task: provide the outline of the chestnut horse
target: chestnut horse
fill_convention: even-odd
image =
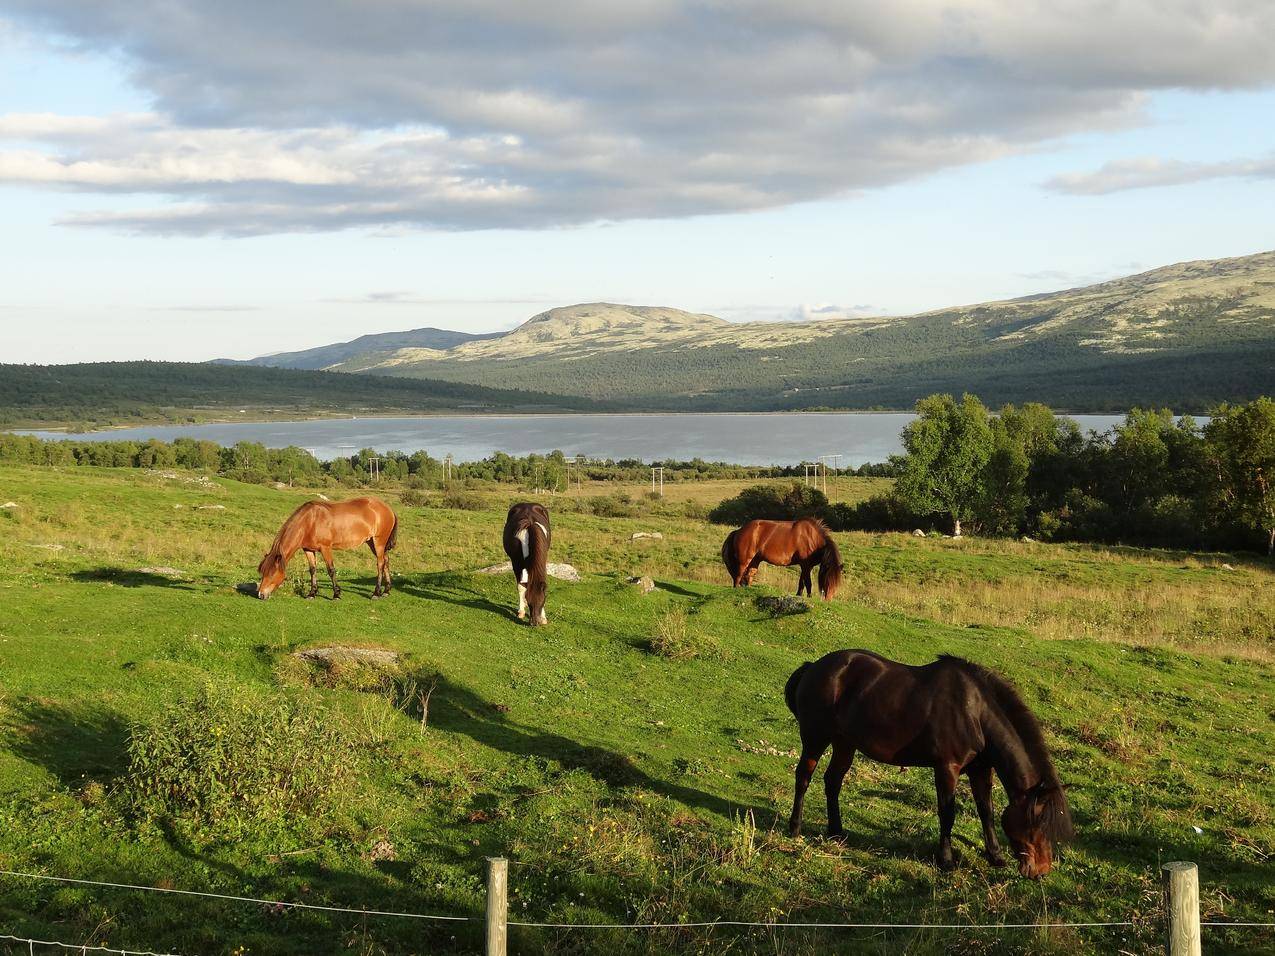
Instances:
[[[956,865],[950,839],[956,808],[955,794],[960,774],[967,774],[982,826],[987,858],[995,866],[1005,866],[994,828],[991,797],[994,773],[1000,780],[1010,801],[1001,821],[1024,877],[1041,878],[1052,869],[1055,844],[1071,838],[1073,831],[1065,792],[1050,758],[1038,722],[1011,685],[995,673],[960,658],[944,656],[926,666],[907,666],[863,650],[842,650],[802,665],[788,678],[785,700],[799,722],[802,750],[796,770],[794,806],[788,829],[794,837],[799,833],[805,792],[823,753],[831,743],[832,755],[824,776],[829,836],[843,836],[839,799],[841,786],[856,751],[885,764],[934,767],[940,834],[937,863],[944,870]]]
[[[340,599],[341,589],[337,583],[332,551],[355,548],[364,543],[368,544],[377,561],[377,581],[372,597],[377,598],[390,592],[391,578],[387,553],[396,546],[397,519],[393,510],[378,498],[364,497],[341,502],[309,501],[297,508],[284,523],[258,568],[261,578],[257,594],[266,600],[286,578],[286,565],[298,550],[305,551],[310,573],[310,590],[306,597],[313,598],[318,594],[316,575],[317,554],[322,554],[331,581],[334,599]]]
[[[802,518],[794,521],[753,520],[728,535],[723,544],[721,555],[735,587],[751,585],[762,561],[779,566],[799,565],[801,570],[797,591],[798,595],[811,593],[811,568],[819,564],[819,586],[822,597],[827,601],[833,597],[840,586],[843,567],[837,547],[826,525],[816,518]]]
[[[509,509],[503,533],[503,547],[511,562],[519,596],[518,619],[525,619],[530,609],[531,625],[547,624],[547,618],[544,610],[547,593],[547,558],[551,540],[550,522],[547,510],[539,503],[517,503]]]

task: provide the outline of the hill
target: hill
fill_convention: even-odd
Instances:
[[[0,484],[16,507],[0,510],[0,859],[3,869],[367,910],[481,917],[483,856],[509,856],[511,920],[552,923],[741,921],[984,924],[1129,921],[1135,925],[1102,928],[902,930],[692,928],[673,932],[511,928],[511,953],[816,953],[856,951],[1155,954],[1163,951],[1157,867],[1170,858],[1200,863],[1202,911],[1208,919],[1270,921],[1275,822],[1270,803],[1270,566],[1233,557],[841,534],[851,595],[784,616],[756,601],[792,590],[792,572],[763,568],[762,587],[738,592],[722,582],[719,530],[670,512],[618,519],[579,513],[555,499],[553,555],[582,569],[580,584],[551,583],[548,628],[533,630],[513,620],[514,582],[471,571],[501,558],[500,530],[514,487],[487,488],[477,511],[395,503],[401,522],[393,594],[374,603],[368,549],[337,553],[343,600],[301,600],[290,587],[263,603],[240,592],[282,517],[310,495],[184,473],[3,466]],[[781,691],[796,664],[843,646],[865,646],[915,664],[952,652],[1003,671],[1039,716],[1072,802],[1080,838],[1046,880],[1036,884],[983,862],[978,818],[963,792],[954,830],[965,860],[949,875],[933,866],[936,824],[932,773],[856,761],[844,793],[847,841],[823,840],[824,809],[817,782],[807,802],[804,839],[784,835],[798,736]],[[459,953],[481,952],[480,923],[445,923],[43,882],[0,876],[0,926],[8,933],[159,953]],[[296,653],[338,642],[400,654],[395,669],[309,664]],[[1270,951],[1271,929],[1208,929],[1209,953]],[[659,586],[644,596],[624,581],[628,574],[650,574]],[[663,541],[630,541],[632,531],[663,530]],[[1014,608],[1023,627],[1001,626],[1002,608]]]
[[[278,353],[247,360],[217,359],[213,364],[251,365],[298,369],[320,370],[356,359],[368,353],[377,354],[405,349],[447,350],[467,342],[490,338],[501,333],[477,334],[428,327],[400,332],[380,333],[364,335],[350,341],[293,352]]]
[[[229,418],[246,420],[333,415],[402,413],[568,411],[605,410],[609,405],[585,398],[548,395],[538,391],[494,388],[464,383],[206,363],[124,362],[59,365],[0,365],[0,426],[55,424],[99,425],[164,421],[181,422]]]
[[[992,403],[1034,400],[1075,411],[1113,411],[1133,405],[1164,405],[1197,413],[1222,400],[1247,400],[1269,390],[1275,378],[1275,251],[1241,258],[1183,263],[1091,286],[1018,299],[951,308],[905,317],[872,317],[789,324],[731,322],[672,309],[595,303],[549,310],[504,335],[448,346],[375,348],[331,366],[335,370],[537,389],[616,401],[633,408],[692,410],[784,410],[818,408],[905,408],[933,391],[976,392]]]

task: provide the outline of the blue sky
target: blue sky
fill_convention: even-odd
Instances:
[[[886,87],[868,71],[861,82],[889,105],[863,109],[845,129],[839,111],[758,140],[756,129],[783,126],[783,112],[746,116],[729,88],[669,119],[670,91],[616,84],[608,104],[595,97],[587,61],[621,28],[627,45],[635,24],[589,24],[550,41],[580,51],[580,67],[524,81],[513,69],[514,104],[475,96],[467,113],[428,93],[400,102],[393,75],[324,113],[334,93],[308,100],[304,84],[261,109],[251,95],[262,67],[244,55],[231,67],[171,33],[134,44],[136,31],[70,2],[55,21],[0,0],[0,243],[4,248],[0,319],[6,330],[3,361],[52,362],[138,358],[198,360],[301,348],[372,332],[432,325],[476,331],[507,328],[550,306],[597,300],[667,305],[743,320],[872,312],[902,314],[1083,284],[1180,260],[1242,255],[1275,248],[1269,210],[1275,208],[1275,74],[1252,49],[1226,50],[1223,36],[1188,76],[1148,73],[1105,80],[1100,91],[1115,107],[1095,106],[1084,66],[1040,81],[1041,116],[996,85],[1006,63],[981,71],[967,102],[935,101],[935,132],[896,120],[925,86]],[[642,116],[610,132],[625,147],[600,146],[570,125],[581,111],[622,108]],[[486,23],[495,56],[527,26],[507,20]],[[791,84],[844,83],[799,70],[773,93],[788,97]],[[656,22],[638,25],[655,51],[669,41]],[[802,25],[806,33],[864,30],[863,24]],[[915,38],[890,36],[873,54],[909,47]],[[317,41],[323,54],[347,56],[340,37]],[[792,68],[787,49],[771,50],[777,76]],[[287,69],[288,50],[265,49],[271,68]],[[935,66],[910,58],[921,84]],[[630,144],[641,168],[623,169]],[[166,217],[174,207],[196,210],[177,221]],[[1255,59],[1248,72],[1233,65],[1243,55]],[[973,47],[995,45],[974,30]],[[771,95],[763,85],[744,105]],[[88,171],[61,178],[74,162]],[[358,40],[375,54],[376,35]],[[450,152],[436,152],[436,130]]]

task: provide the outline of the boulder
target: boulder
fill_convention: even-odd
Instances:
[[[649,539],[656,540],[663,540],[663,535],[659,532],[634,532],[631,536],[631,540]]]
[[[653,580],[648,576],[632,576],[627,579],[628,584],[636,588],[642,594],[647,594],[655,590],[656,586]]]
[[[921,529],[917,528],[912,533],[913,536],[920,537],[926,537],[926,532]]]
[[[19,507],[16,502],[9,501],[0,506],[0,509],[11,510],[17,509]]]
[[[580,579],[580,574],[574,566],[568,564],[550,562],[547,566],[548,576],[561,580],[577,583]],[[508,573],[512,575],[512,565],[509,561],[478,569],[475,573],[482,574],[495,575]]]

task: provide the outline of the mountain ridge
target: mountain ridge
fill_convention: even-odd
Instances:
[[[940,387],[976,392],[997,401],[1041,400],[1054,405],[1113,408],[1134,400],[1202,409],[1207,402],[1245,399],[1275,389],[1275,251],[1247,256],[1182,262],[1059,292],[938,309],[912,315],[830,319],[796,323],[732,323],[715,316],[664,307],[591,302],[545,310],[508,332],[460,341],[446,349],[411,345],[368,349],[325,367],[331,370],[519,388],[622,401],[634,407],[697,410],[779,410],[830,405],[835,408],[904,407]]]

